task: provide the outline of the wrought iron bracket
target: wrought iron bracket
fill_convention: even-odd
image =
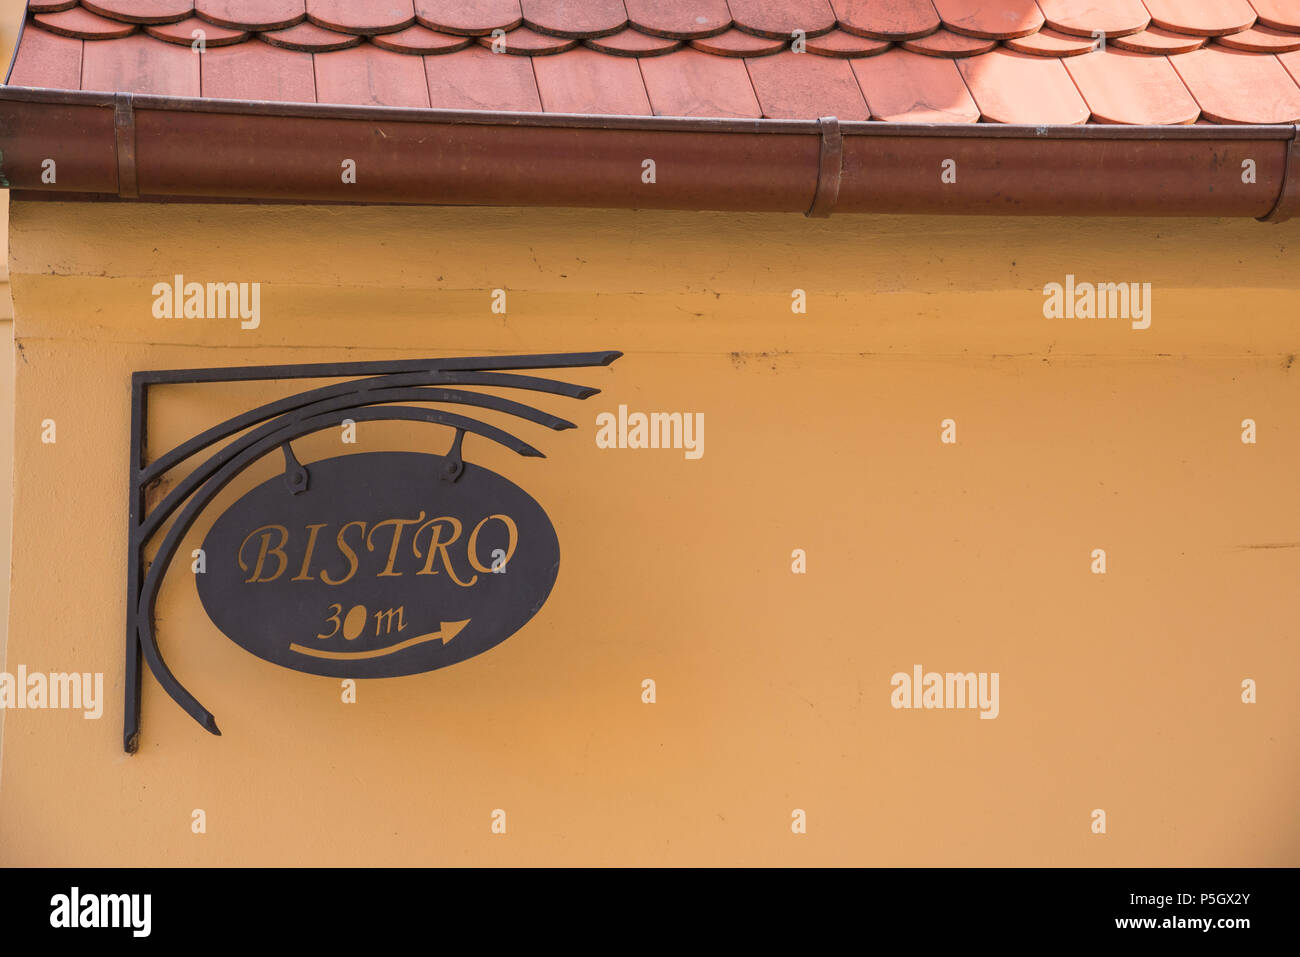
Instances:
[[[457,482],[464,470],[462,447],[467,432],[481,436],[525,456],[542,457],[539,450],[493,425],[435,407],[439,405],[470,406],[506,414],[556,430],[575,428],[575,423],[478,388],[497,388],[545,393],[583,400],[600,390],[520,373],[527,371],[607,366],[623,355],[616,351],[580,353],[262,366],[137,372],[132,376],[123,748],[132,754],[139,748],[144,664],[167,694],[211,734],[221,735],[214,717],[168,669],[156,640],[154,610],[160,586],[186,533],[218,492],[253,463],[280,448],[285,461],[284,482],[294,496],[309,490],[310,470],[298,461],[290,444],[293,439],[352,421],[419,421],[455,429],[444,481]],[[148,405],[151,386],[293,379],[344,379],[349,380],[300,392],[236,415],[146,462]],[[147,489],[173,469],[212,446],[225,443],[194,467],[151,509],[147,508]],[[146,558],[152,542],[162,537],[150,562]]]

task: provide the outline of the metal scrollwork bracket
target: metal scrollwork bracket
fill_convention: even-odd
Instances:
[[[616,351],[579,353],[265,366],[136,372],[132,377],[126,637],[123,748],[133,754],[139,747],[143,670],[145,663],[166,693],[211,734],[221,734],[214,717],[169,670],[156,641],[154,611],[161,583],[187,532],[214,497],[246,468],[279,448],[284,456],[284,481],[291,495],[307,492],[311,473],[295,456],[290,441],[351,421],[408,421],[430,423],[456,430],[442,480],[455,483],[464,472],[463,441],[470,432],[525,456],[543,456],[540,451],[500,428],[437,406],[471,407],[503,413],[556,430],[576,428],[574,423],[536,408],[479,389],[486,387],[587,399],[600,390],[521,373],[539,370],[607,366],[623,355]],[[149,391],[153,386],[223,382],[310,379],[348,379],[300,392],[234,416],[146,462]],[[220,448],[200,459],[150,510],[145,492],[169,471],[218,444]],[[146,556],[155,538],[161,539],[149,562]]]

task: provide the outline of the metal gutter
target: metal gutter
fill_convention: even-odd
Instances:
[[[1292,135],[1287,148],[1282,187],[1276,203],[1270,213],[1260,219],[1269,222],[1281,222],[1290,218],[1300,210],[1300,124],[1292,128]]]
[[[1282,222],[1300,207],[1300,126],[1012,126],[993,124],[922,125],[835,120],[755,120],[480,112],[277,103],[0,87],[0,168],[19,200],[39,199],[528,206],[790,211],[825,217],[833,212],[1149,216],[1247,216]],[[56,183],[42,183],[42,161],[57,162]],[[343,183],[343,162],[356,164],[356,183]],[[654,160],[654,183],[643,182],[644,160]],[[955,182],[942,182],[944,165],[955,171]],[[1242,181],[1249,160],[1253,162],[1254,182]]]

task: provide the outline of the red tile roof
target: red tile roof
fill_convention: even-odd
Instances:
[[[473,110],[636,115],[801,118],[938,123],[1082,124],[1300,123],[1300,0],[582,0],[33,0],[9,81],[17,86],[199,97]],[[191,49],[200,36],[205,47],[201,57]]]

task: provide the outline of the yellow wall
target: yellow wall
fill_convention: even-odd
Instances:
[[[9,596],[10,548],[12,513],[14,382],[14,362],[15,354],[13,334],[12,303],[9,292],[7,247],[8,229],[8,190],[0,190],[0,252],[5,253],[0,260],[0,668],[4,665],[7,635]],[[3,733],[4,711],[0,709],[0,772],[3,768]],[[4,782],[0,773],[0,788]]]
[[[0,0],[0,62],[3,66],[3,72],[0,72],[0,80],[3,80],[3,73],[7,73],[9,63],[16,45],[25,14],[26,4],[25,0]]]
[[[11,270],[19,346],[13,591],[7,669],[104,671],[109,704],[99,722],[65,711],[16,711],[6,716],[0,794],[2,864],[1299,864],[1295,588],[1300,559],[1295,477],[1300,458],[1296,314],[1300,223],[914,219],[593,211],[18,204],[12,209]],[[136,369],[612,348],[628,353],[615,366],[565,376],[606,390],[584,404],[553,398],[540,404],[581,424],[570,433],[526,432],[550,457],[525,461],[468,438],[466,455],[516,481],[550,512],[564,558],[551,600],[520,633],[487,654],[433,674],[362,683],[357,704],[340,703],[339,682],[278,669],[228,642],[204,616],[185,565],[175,567],[158,605],[160,643],[174,670],[215,713],[225,736],[209,737],[146,678],[141,752],[120,752],[129,376]],[[262,327],[244,332],[232,321],[153,319],[150,286],[178,272],[193,280],[262,282]],[[299,385],[171,387],[158,393],[149,427],[154,454],[247,406]],[[622,402],[637,410],[705,412],[705,455],[596,448],[593,419]],[[1153,324],[1042,318],[1042,286],[1069,273],[1084,279],[1153,283]],[[920,663],[929,671],[998,671],[1001,715],[891,709],[890,676]],[[364,423],[355,449],[326,433],[300,443],[301,459],[382,448],[446,448],[426,426]],[[195,546],[221,506],[277,470],[267,461],[231,486],[190,537]],[[508,289],[508,315],[490,313],[492,288]],[[958,445],[939,443],[941,419],[957,421]],[[1091,549],[1107,549],[1108,574],[1090,573]],[[1258,680],[1258,704],[1240,703],[1240,681]],[[1239,441],[1245,417],[1260,423],[1257,446]],[[791,574],[792,549],[807,549],[808,574]],[[792,809],[808,811],[808,834],[791,834]],[[790,313],[793,289],[807,290],[807,316]],[[57,419],[57,443],[40,444],[43,418]],[[1107,834],[1090,833],[1092,809],[1107,810]],[[645,677],[658,681],[658,703],[640,702]],[[207,811],[207,834],[190,833],[193,809]],[[507,810],[508,833],[490,833],[495,808]]]
[[[12,307],[8,286],[8,219],[9,191],[4,189],[0,191],[0,666],[3,666],[8,618],[8,596],[13,459],[13,441],[12,426],[14,405],[13,380],[14,347],[13,342]],[[6,73],[26,10],[26,0],[0,0],[0,63]],[[0,710],[0,771],[2,771],[4,713]]]

